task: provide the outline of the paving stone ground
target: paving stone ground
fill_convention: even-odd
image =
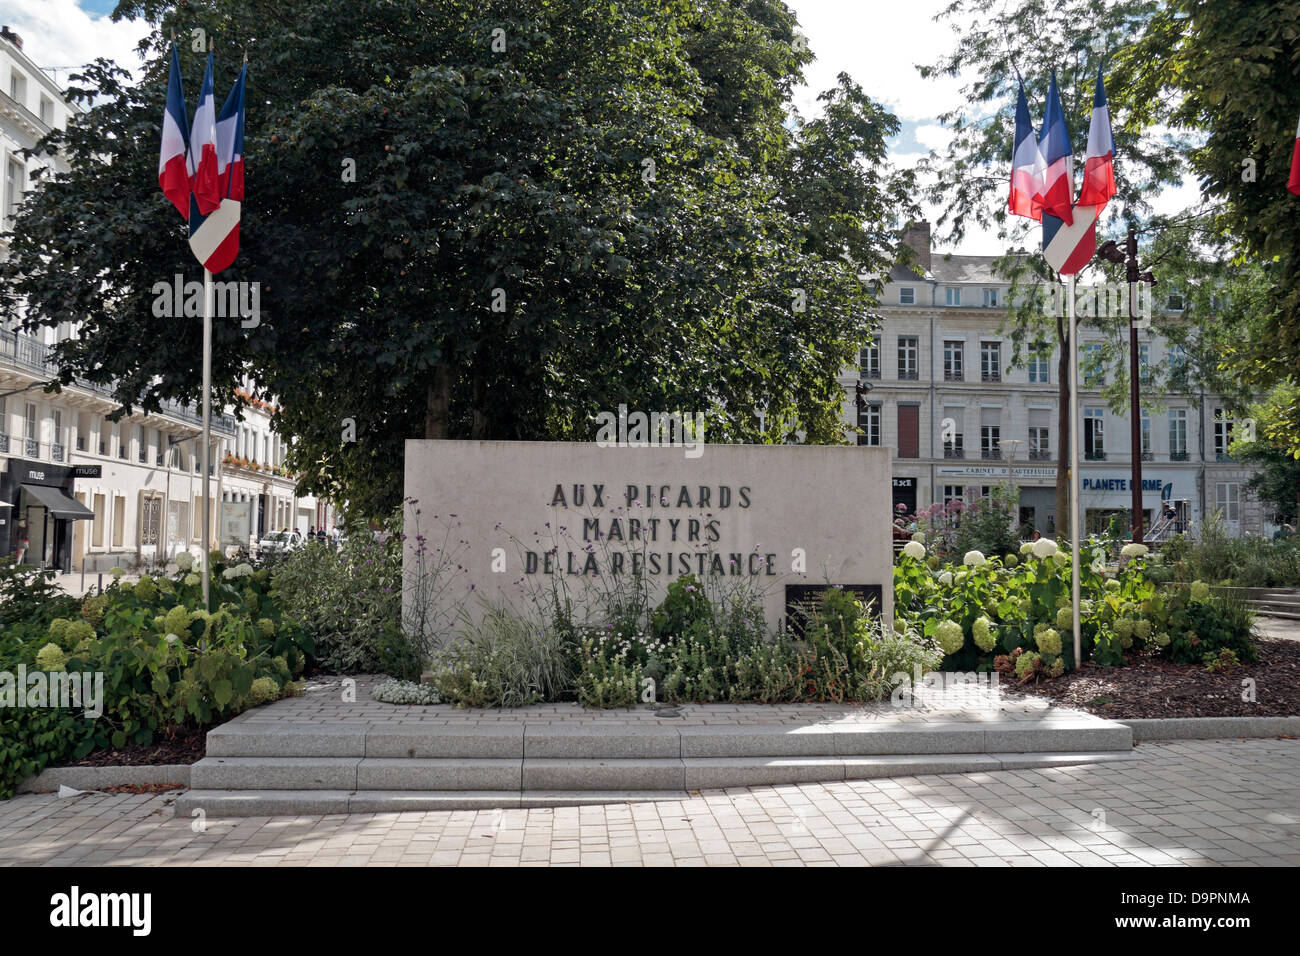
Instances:
[[[1143,743],[1137,762],[1027,771],[1005,771],[701,792],[686,799],[575,808],[336,815],[212,821],[199,833],[192,820],[172,818],[169,796],[82,796],[22,795],[0,804],[0,865],[144,865],[317,866],[360,865],[656,865],[1225,866],[1300,865],[1300,740],[1257,739]]]

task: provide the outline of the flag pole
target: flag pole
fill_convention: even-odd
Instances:
[[[1081,668],[1081,618],[1080,548],[1081,532],[1080,505],[1079,422],[1079,400],[1076,298],[1076,274],[1070,274],[1067,281],[1070,364],[1070,485],[1072,577],[1072,592],[1074,656],[1075,669]]]
[[[210,412],[211,354],[211,323],[213,292],[211,272],[205,267],[204,274],[203,349],[202,364],[202,449],[201,456],[202,478],[202,532],[201,536],[202,558],[202,592],[205,610],[210,611],[210,561],[211,505],[209,497],[211,446]]]

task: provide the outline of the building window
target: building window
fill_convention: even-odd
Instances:
[[[900,336],[898,342],[898,379],[903,380],[918,380],[919,367],[918,354],[918,338],[913,336]]]
[[[1085,408],[1084,413],[1084,434],[1085,456],[1086,460],[1105,460],[1104,431],[1104,408]]]
[[[1046,426],[1029,426],[1028,431],[1028,450],[1029,460],[1050,460],[1050,429]]]
[[[1049,384],[1049,378],[1048,362],[1050,355],[1050,350],[1045,343],[1039,343],[1033,353],[1028,356],[1028,374],[1029,382],[1035,384]]]
[[[1152,422],[1150,416],[1144,412],[1141,417],[1140,436],[1140,450],[1142,461],[1152,461]]]
[[[112,540],[114,548],[122,548],[124,541],[126,499],[122,496],[114,496],[113,503],[113,519]]]
[[[162,502],[162,496],[144,495],[141,501],[140,524],[140,545],[145,546],[156,546],[159,542]]]
[[[947,505],[953,501],[964,502],[964,488],[960,485],[943,485],[943,504]]]
[[[1183,295],[1179,292],[1172,292],[1168,294],[1166,302],[1166,311],[1173,312],[1182,312],[1185,307],[1185,303]]]
[[[940,423],[940,435],[943,448],[943,457],[947,459],[959,459],[964,458],[964,427],[965,408],[960,406],[948,406],[943,409],[943,418]]]
[[[42,95],[39,102],[39,117],[44,124],[53,126],[54,109],[53,111],[53,101],[46,96]]]
[[[106,505],[106,498],[104,494],[94,494],[94,505],[93,509],[94,513],[92,535],[92,547],[103,547],[105,540],[105,529],[107,516]]]
[[[995,289],[983,289],[984,306],[987,308],[996,308],[999,304],[999,292]]]
[[[981,425],[981,457],[986,460],[999,460],[1002,456],[1000,445],[1000,426],[992,425]]]
[[[964,341],[946,340],[943,345],[943,368],[945,381],[962,381],[964,377]]]
[[[1090,343],[1083,346],[1083,355],[1081,364],[1084,375],[1084,386],[1090,388],[1105,386],[1105,374],[1102,365],[1102,345],[1097,343]]]
[[[1240,521],[1240,484],[1236,482],[1218,482],[1216,486],[1216,510],[1220,512],[1225,521],[1234,523]]]
[[[1240,518],[1240,484],[1236,482],[1218,482],[1216,486],[1216,508],[1227,522],[1238,522]]]
[[[1140,344],[1138,347],[1139,382],[1144,385],[1148,385],[1151,381],[1150,362],[1150,348],[1148,344]]]
[[[880,364],[880,351],[878,342],[873,342],[860,351],[860,362],[861,378],[866,379],[881,379]]]
[[[1180,345],[1170,345],[1167,351],[1167,360],[1171,386],[1180,389],[1185,389],[1187,385],[1187,358],[1186,349]]]
[[[981,381],[986,382],[1001,382],[1001,375],[1000,342],[984,342],[980,344],[981,360]]]
[[[135,428],[137,451],[137,458],[140,463],[146,463],[147,459],[148,447],[145,429],[143,425],[136,424]]]
[[[899,287],[899,305],[915,305],[915,287]]]
[[[961,306],[961,288],[946,288],[945,293],[947,306]]]
[[[65,461],[66,451],[63,441],[63,422],[61,409],[52,411],[52,422],[53,428],[51,450],[51,457],[53,461],[60,462]]]
[[[1224,409],[1216,407],[1214,419],[1214,450],[1217,461],[1230,460],[1229,448],[1233,440],[1233,420],[1226,416]]]
[[[26,457],[33,458],[39,457],[39,443],[37,409],[35,403],[25,403],[24,426],[25,449],[24,453]]]
[[[110,419],[105,418],[101,423],[99,438],[99,455],[108,456],[112,441],[113,425]]]
[[[5,194],[3,210],[5,220],[11,225],[16,216],[18,208],[21,202],[24,189],[24,165],[16,159],[11,158],[7,161],[5,176]]]
[[[1188,459],[1188,436],[1187,413],[1186,409],[1171,409],[1169,413],[1169,428],[1170,458],[1174,461],[1184,461]]]
[[[858,416],[858,423],[860,430],[858,438],[858,445],[863,446],[879,447],[882,443],[881,426],[882,414],[882,406],[878,404],[869,404],[859,409]]]
[[[10,78],[9,93],[12,99],[26,107],[26,77],[18,71],[11,68],[10,73]]]

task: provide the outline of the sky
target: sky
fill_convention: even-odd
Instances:
[[[933,62],[952,49],[961,21],[935,22],[934,17],[950,0],[785,0],[796,13],[815,59],[805,70],[806,84],[794,95],[794,104],[805,118],[816,114],[816,95],[834,86],[837,73],[846,72],[870,95],[891,109],[900,120],[902,130],[890,143],[890,158],[898,167],[911,167],[931,149],[942,150],[950,136],[936,116],[960,104],[964,77],[921,80],[915,65]],[[68,69],[103,55],[137,72],[141,63],[133,48],[148,29],[142,20],[113,24],[108,18],[117,0],[0,0],[0,20],[24,38],[24,50],[39,66],[58,68],[55,77],[63,83]],[[1008,243],[993,233],[972,229],[959,246],[936,251],[964,254],[1000,254]],[[1172,212],[1186,207],[1197,195],[1194,185],[1162,194],[1153,204],[1159,212]],[[1071,131],[1078,150],[1086,140],[1087,130]],[[938,210],[923,208],[933,219]]]

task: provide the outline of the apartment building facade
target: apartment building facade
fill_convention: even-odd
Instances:
[[[1019,496],[1019,523],[1048,535],[1056,534],[1062,518],[1056,514],[1055,489],[1060,447],[1058,408],[1058,351],[1054,341],[1012,366],[1013,345],[1005,328],[1009,283],[994,271],[995,256],[938,256],[931,251],[929,225],[923,222],[909,229],[908,242],[918,256],[914,269],[895,267],[884,290],[881,310],[884,320],[874,342],[860,353],[860,368],[845,370],[845,421],[856,427],[854,441],[894,448],[894,501],[910,511],[957,499],[970,501],[998,485],[1010,485]],[[1271,535],[1277,528],[1269,509],[1245,487],[1254,470],[1227,455],[1234,427],[1220,398],[1197,391],[1172,391],[1143,411],[1141,429],[1143,504],[1147,528],[1159,512],[1162,499],[1181,503],[1193,528],[1217,512],[1233,533]],[[1131,434],[1128,415],[1114,413],[1100,395],[1105,377],[1080,377],[1081,502],[1088,531],[1102,531],[1114,516],[1130,509]],[[1140,367],[1184,362],[1181,352],[1150,330],[1139,332]],[[1101,343],[1101,332],[1080,324],[1081,365]],[[854,397],[858,380],[873,386],[860,409]]]
[[[110,388],[81,380],[57,393],[45,392],[45,384],[55,377],[54,345],[77,332],[73,322],[31,333],[0,327],[0,556],[68,571],[167,561],[181,549],[199,553],[202,534],[201,420],[197,409],[169,401],[157,412],[137,412],[116,422],[109,417],[119,409]],[[232,408],[213,415],[209,492],[212,540],[245,545],[272,528],[321,526],[334,518],[330,505],[294,493],[294,478],[284,470],[285,444],[272,427],[272,407],[249,388],[238,421]],[[80,110],[65,100],[55,82],[22,51],[22,39],[5,27],[0,35],[0,258],[8,254],[7,236],[20,203],[41,169],[64,170],[59,155],[26,155],[50,130],[66,128]],[[247,512],[247,521],[235,521],[234,511]]]

